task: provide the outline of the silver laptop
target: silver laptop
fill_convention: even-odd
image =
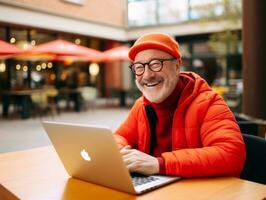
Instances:
[[[110,129],[103,127],[90,126],[74,124],[53,122],[43,122],[43,125],[53,145],[65,168],[69,175],[75,178],[83,180],[129,193],[134,194],[140,194],[178,180],[181,177],[157,176],[158,175],[151,176],[147,176],[136,174],[132,176],[124,164],[120,153],[116,143],[112,135],[112,131]]]

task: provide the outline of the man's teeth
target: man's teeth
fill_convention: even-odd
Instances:
[[[160,83],[158,82],[154,83],[147,83],[145,84],[148,88],[149,87],[155,86]]]

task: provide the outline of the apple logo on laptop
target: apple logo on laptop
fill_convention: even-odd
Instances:
[[[85,149],[83,149],[80,153],[83,159],[87,161],[91,161],[91,157],[89,156],[88,151],[87,153]]]

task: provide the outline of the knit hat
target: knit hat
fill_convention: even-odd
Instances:
[[[181,54],[179,50],[179,44],[170,36],[166,34],[160,33],[148,33],[150,34],[146,34],[139,38],[130,49],[128,54],[129,58],[133,61],[135,58],[136,54],[143,50],[148,49],[158,49],[166,52],[170,54],[178,59],[181,58]]]

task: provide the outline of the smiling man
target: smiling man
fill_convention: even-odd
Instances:
[[[239,176],[245,161],[245,146],[238,126],[232,113],[224,101],[221,96],[212,91],[206,81],[196,74],[192,72],[180,72],[181,56],[178,43],[173,38],[166,34],[158,33],[151,33],[143,36],[138,39],[131,48],[129,52],[129,57],[133,63],[130,67],[136,78],[136,84],[143,95],[136,101],[127,118],[118,129],[115,134],[115,138],[119,146],[124,162],[130,171],[145,174],[162,174],[186,177],[221,176],[222,175],[235,176]]]

